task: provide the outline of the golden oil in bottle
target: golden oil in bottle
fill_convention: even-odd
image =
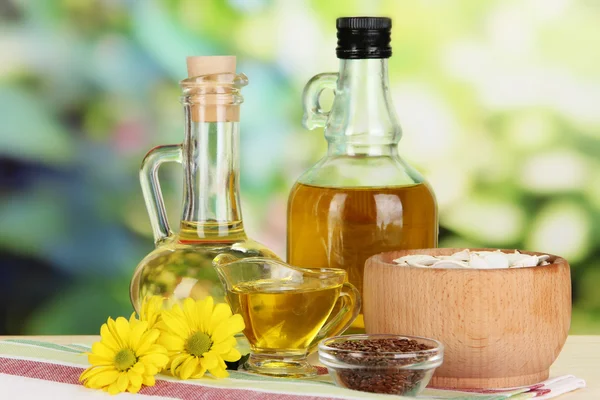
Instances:
[[[291,192],[288,205],[288,234],[287,251],[289,263],[296,266],[316,268],[340,268],[347,271],[349,281],[362,293],[364,264],[367,258],[378,253],[403,249],[436,247],[438,234],[437,230],[437,209],[434,196],[428,186],[422,183],[408,186],[390,187],[353,187],[345,188],[312,186],[297,182]],[[356,332],[364,329],[362,313],[352,326]]]

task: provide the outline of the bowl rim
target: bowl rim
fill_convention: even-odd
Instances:
[[[396,334],[353,334],[351,335],[340,335],[326,338],[320,341],[318,347],[319,353],[333,351],[341,353],[351,353],[364,356],[378,355],[379,356],[395,356],[392,358],[412,358],[425,355],[425,356],[429,355],[434,356],[439,354],[443,355],[444,349],[444,345],[438,340],[431,338],[419,336]],[[346,349],[341,349],[328,346],[325,342],[336,340],[355,340],[378,339],[382,339],[385,338],[403,339],[416,340],[420,340],[433,342],[437,345],[431,349],[408,352],[388,351],[384,352],[380,351],[365,351]]]
[[[401,249],[383,252],[374,255],[368,258],[365,264],[365,268],[369,266],[370,262],[377,262],[380,266],[393,267],[399,267],[399,265],[393,262],[383,261],[383,256],[390,253],[403,253],[406,255],[431,255],[431,251],[444,250],[454,250],[457,252],[466,249],[470,251],[495,251],[499,250],[505,253],[517,251],[524,254],[535,255],[549,255],[549,265],[539,265],[530,267],[512,268],[439,268],[431,267],[425,268],[410,266],[402,266],[401,268],[407,269],[429,271],[460,271],[464,273],[471,272],[479,272],[483,271],[487,272],[496,271],[518,271],[538,270],[542,268],[555,267],[563,265],[569,266],[567,260],[562,257],[550,253],[529,251],[515,248],[478,248],[460,247],[456,248],[452,247],[441,247],[437,248],[409,249]]]

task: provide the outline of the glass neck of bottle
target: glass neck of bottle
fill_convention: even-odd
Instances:
[[[397,145],[401,136],[401,131],[390,95],[388,76],[388,59],[341,59],[340,64],[340,69],[335,98],[330,113],[325,132],[325,136],[329,143],[329,155],[365,155],[369,156],[386,155],[393,155],[397,153]]]
[[[184,184],[183,213],[180,230],[180,237],[184,240],[220,240],[225,241],[246,239],[242,221],[239,193],[239,122],[238,116],[239,105],[214,105],[184,104],[185,112],[185,140],[183,146]]]

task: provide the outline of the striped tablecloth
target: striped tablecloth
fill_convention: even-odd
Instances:
[[[79,384],[78,377],[88,365],[87,356],[83,353],[90,349],[87,345],[74,343],[67,345],[24,339],[0,340],[0,399],[44,399],[115,398],[101,391],[88,389]],[[145,387],[137,394],[122,393],[116,396],[116,398],[135,398],[153,400],[160,399],[273,400],[398,399],[402,397],[359,392],[336,387],[326,373],[311,379],[270,378],[240,371],[230,371],[230,378],[217,380],[208,376],[197,380],[181,381],[173,377],[161,375],[157,376],[156,385],[152,387]],[[450,391],[427,389],[421,397],[436,399],[476,399],[483,400],[536,398],[540,400],[555,397],[559,395],[585,386],[585,382],[572,376],[562,376],[530,387],[501,391],[487,391],[483,393]]]

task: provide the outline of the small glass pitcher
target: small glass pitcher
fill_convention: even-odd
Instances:
[[[358,315],[361,305],[360,294],[354,286],[345,282],[347,273],[343,270],[326,268],[314,269],[298,268],[274,259],[259,257],[253,257],[227,262],[228,256],[215,260],[215,268],[226,290],[227,300],[234,312],[242,315],[246,326],[244,332],[251,348],[251,354],[244,367],[248,370],[267,375],[294,377],[303,377],[315,375],[317,370],[307,362],[306,356],[314,350],[321,339],[330,336],[334,336],[346,330]],[[334,307],[338,314],[329,317]]]

